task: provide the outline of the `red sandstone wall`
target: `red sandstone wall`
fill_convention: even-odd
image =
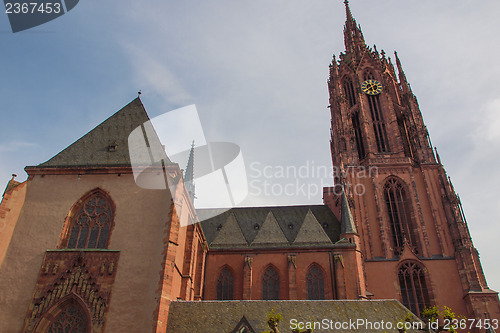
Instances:
[[[290,299],[289,294],[291,288],[289,278],[289,265],[288,256],[293,254],[296,255],[296,291],[297,295],[296,299],[307,299],[307,287],[306,278],[307,270],[311,264],[316,263],[320,265],[323,270],[325,278],[325,299],[332,299],[333,297],[330,262],[329,258],[332,254],[327,250],[308,251],[306,250],[291,249],[277,251],[267,250],[263,250],[251,252],[237,251],[229,251],[225,252],[217,251],[210,251],[207,257],[205,283],[204,300],[215,300],[217,297],[216,288],[218,275],[222,268],[227,265],[233,271],[234,277],[234,299],[244,299],[243,294],[243,273],[245,256],[250,254],[253,258],[252,272],[251,299],[257,300],[262,299],[262,277],[265,271],[270,264],[274,266],[278,271],[280,275],[280,299]]]
[[[467,316],[467,311],[463,297],[462,287],[454,259],[447,260],[422,260],[427,270],[427,276],[430,281],[432,289],[431,298],[432,305],[438,304],[441,308],[445,305],[449,307],[458,314]],[[367,281],[367,290],[374,294],[374,299],[396,299],[401,301],[401,294],[398,279],[398,261],[381,261],[377,262],[365,262]]]

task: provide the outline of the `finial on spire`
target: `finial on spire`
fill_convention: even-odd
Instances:
[[[349,1],[347,0],[344,1],[344,2],[346,9],[346,15],[347,21],[354,21],[349,5]]]
[[[140,97],[141,93],[142,93],[140,89],[138,92],[138,97]]]
[[[440,156],[438,152],[437,147],[434,147],[435,152],[437,160],[439,164],[443,164],[441,162]]]

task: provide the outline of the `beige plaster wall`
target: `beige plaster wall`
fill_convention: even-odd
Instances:
[[[164,230],[168,222],[168,211],[170,196],[166,191],[142,189],[136,185],[131,174],[109,174],[105,175],[35,175],[27,183],[26,199],[0,271],[0,331],[5,333],[19,332],[23,325],[24,319],[33,295],[34,288],[44,254],[47,249],[54,249],[58,246],[65,219],[73,204],[89,191],[98,187],[107,192],[116,206],[115,225],[112,231],[109,249],[121,251],[115,283],[112,293],[106,328],[106,332],[143,332],[151,331],[153,326],[153,314],[157,304],[159,279],[162,258]]]

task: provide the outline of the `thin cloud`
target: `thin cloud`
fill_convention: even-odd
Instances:
[[[23,142],[13,141],[15,142],[4,143],[0,143],[0,152],[12,152],[19,151],[22,149],[29,148],[33,148],[38,146],[38,144],[34,143],[27,142]]]

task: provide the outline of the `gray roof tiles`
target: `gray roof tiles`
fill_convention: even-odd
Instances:
[[[212,243],[223,228],[230,214],[234,215],[244,237],[248,244],[252,244],[261,230],[264,222],[270,213],[273,215],[284,237],[277,235],[277,228],[273,227],[273,233],[263,233],[259,238],[258,247],[262,247],[265,242],[265,247],[283,247],[292,246],[304,222],[309,211],[313,214],[317,222],[324,232],[332,244],[339,240],[340,228],[340,223],[328,207],[323,205],[305,205],[301,206],[240,207],[227,210],[220,210],[204,209],[196,210],[201,221],[201,225],[210,248],[213,248]],[[320,241],[311,239],[310,243],[302,241],[301,246],[316,246],[327,245],[324,238]],[[223,246],[219,243],[215,244],[217,248],[236,248],[229,246]],[[206,215],[214,216],[214,212],[221,212],[220,214],[205,220]],[[314,235],[318,236],[317,231]],[[286,238],[287,244],[284,241]]]
[[[128,140],[130,133],[139,126],[150,120],[140,99],[138,97],[128,104],[62,151],[47,161],[37,167],[90,167],[113,166],[130,166],[129,148]],[[159,141],[157,136],[156,138],[151,138],[156,145]],[[165,153],[165,159],[168,160]]]
[[[278,326],[281,332],[291,332],[290,324],[292,319],[303,322],[321,322],[325,319],[334,326],[313,331],[316,332],[386,332],[390,333],[397,332],[396,326],[399,321],[403,321],[409,312],[401,303],[395,300],[347,301],[343,300],[327,300],[319,301],[297,300],[286,300],[282,301],[175,301],[170,304],[169,317],[166,333],[186,333],[197,332],[210,333],[231,332],[244,316],[252,326],[256,333],[270,329],[266,323],[268,314],[273,310],[283,316]],[[358,318],[364,320],[366,324],[348,325],[341,329],[335,329],[335,323],[348,323],[352,321],[357,322]],[[376,328],[372,326],[383,323],[392,323],[392,328],[385,326]],[[418,318],[412,315],[412,320],[423,324]],[[410,329],[405,332],[417,332],[417,330]],[[367,322],[371,323],[371,328]]]

